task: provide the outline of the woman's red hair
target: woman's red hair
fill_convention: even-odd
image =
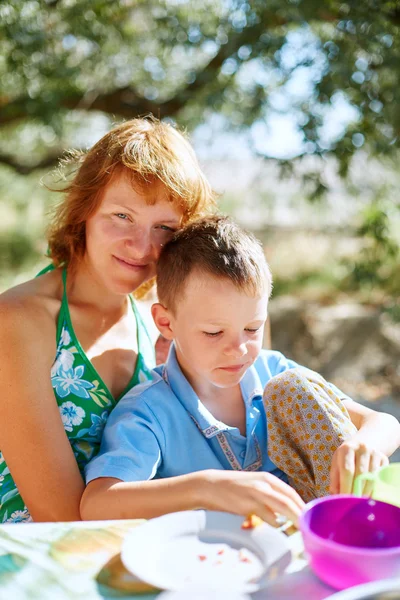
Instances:
[[[144,188],[159,180],[169,191],[171,201],[182,209],[184,224],[213,211],[215,204],[215,196],[199,165],[193,149],[185,137],[173,127],[152,117],[134,119],[118,125],[103,137],[86,153],[70,153],[69,157],[63,161],[64,165],[76,163],[78,167],[72,180],[62,191],[66,193],[62,202],[56,207],[52,221],[48,229],[49,254],[55,266],[76,264],[84,255],[86,246],[85,227],[86,221],[97,209],[101,201],[104,190],[114,177],[124,172],[131,176],[132,184]]]

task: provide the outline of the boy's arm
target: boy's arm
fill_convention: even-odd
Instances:
[[[81,518],[87,520],[142,518],[147,519],[156,517],[167,513],[194,509],[201,507],[199,481],[196,473],[172,478],[146,481],[125,482],[115,478],[104,477],[91,481],[86,488],[81,501]]]
[[[348,440],[341,445],[335,453],[332,461],[330,489],[332,493],[351,493],[355,479],[360,473],[374,471],[388,463],[388,457],[400,446],[400,424],[396,418],[390,414],[377,412],[349,399],[342,402],[349,414],[351,420],[358,431]]]
[[[244,472],[217,470],[206,470],[163,479],[154,479],[168,450],[165,435],[165,426],[154,413],[158,391],[150,385],[124,397],[110,415],[103,434],[100,452],[86,467],[87,487],[83,495],[81,505],[81,515],[85,519],[152,518],[166,513],[202,507],[211,510],[227,511],[244,516],[254,514],[271,524],[275,523],[275,513],[283,514],[296,523],[304,504],[296,492],[278,478],[266,472]],[[144,399],[149,389],[152,396],[151,407]]]
[[[362,472],[374,471],[388,463],[388,458],[400,445],[400,424],[394,416],[372,410],[354,401],[332,384],[327,382],[336,395],[340,398],[352,421],[358,431],[338,448],[333,456],[330,477],[330,493],[351,493],[355,478]],[[263,350],[261,356],[268,372],[273,376],[290,369],[297,368],[301,366],[279,352]]]
[[[165,436],[159,421],[147,404],[144,397],[147,391],[142,392],[143,386],[137,386],[134,393],[129,392],[111,412],[103,432],[100,451],[85,467],[85,476],[87,485],[93,480],[101,481],[110,478],[122,481],[143,482],[155,477],[165,455]]]
[[[343,404],[347,410],[352,421],[358,431],[352,439],[356,439],[358,442],[370,445],[387,456],[390,456],[400,446],[400,423],[394,416],[386,413],[375,411],[352,400],[343,400]]]
[[[247,472],[216,470],[207,470],[174,477],[144,481],[124,482],[115,478],[107,477],[93,480],[88,485],[81,500],[81,515],[83,519],[153,518],[167,513],[198,508],[229,512],[243,516],[254,514],[272,525],[276,524],[276,514],[281,514],[296,523],[304,505],[298,494],[290,487],[272,474],[263,472]]]

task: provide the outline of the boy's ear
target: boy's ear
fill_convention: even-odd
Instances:
[[[155,324],[158,329],[163,337],[169,340],[173,340],[174,336],[171,326],[171,319],[170,312],[163,305],[159,303],[154,303],[151,308],[151,313]]]

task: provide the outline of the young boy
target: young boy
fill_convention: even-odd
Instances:
[[[310,441],[311,435],[330,437],[329,467],[332,461],[331,486],[333,491],[350,491],[354,477],[360,472],[378,468],[400,443],[400,426],[393,417],[373,412],[353,402],[313,372],[304,370],[278,352],[261,350],[272,280],[261,246],[253,236],[225,217],[211,217],[197,222],[178,232],[166,246],[159,261],[157,272],[159,302],[152,307],[153,318],[162,335],[173,342],[166,365],[155,368],[153,381],[137,386],[121,400],[110,416],[105,429],[100,453],[86,468],[87,485],[81,505],[83,519],[150,518],[169,512],[198,508],[227,511],[245,516],[252,513],[273,524],[277,513],[284,514],[295,522],[304,504],[297,492],[287,484],[287,471],[293,480],[317,488],[321,455]],[[312,419],[309,431],[306,420],[318,414],[315,434]]]

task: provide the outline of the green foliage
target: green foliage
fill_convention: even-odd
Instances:
[[[385,312],[389,315],[394,322],[400,323],[400,303],[399,296],[396,297],[392,298],[391,298],[389,302],[387,304],[385,308]],[[400,271],[399,267],[396,271],[397,278],[398,277],[400,277]]]
[[[393,227],[390,221],[390,216],[383,200],[378,199],[365,209],[362,223],[356,233],[363,241],[363,248],[354,261],[346,261],[350,272],[343,282],[343,287],[349,289],[362,289],[373,290],[377,288],[384,290],[391,296],[400,296],[400,280],[399,255],[400,247],[393,235]]]
[[[400,10],[397,3],[387,0],[342,1],[278,0],[246,2],[239,0],[172,1],[167,0],[110,2],[106,0],[3,0],[0,6],[0,36],[4,48],[0,62],[1,125],[0,146],[4,161],[22,170],[55,160],[67,142],[80,142],[86,124],[81,112],[102,113],[110,120],[150,113],[175,119],[192,129],[213,114],[220,114],[230,130],[248,131],[253,125],[262,124],[271,112],[290,112],[296,120],[304,141],[304,154],[333,155],[338,159],[341,174],[346,175],[352,154],[362,147],[373,155],[391,154],[398,147],[400,126],[398,72],[400,61]],[[334,109],[340,96],[354,107],[355,120],[339,131],[335,139],[327,141],[321,129],[327,109]],[[323,194],[324,185],[315,174],[310,196]],[[302,79],[306,88],[299,91],[293,84]]]
[[[303,140],[301,154],[292,161],[282,160],[282,175],[290,177],[295,161],[315,157],[311,165],[303,168],[304,192],[313,202],[321,199],[330,187],[324,175],[325,158],[334,158],[340,177],[348,177],[354,155],[361,149],[370,157],[395,157],[400,145],[400,85],[400,6],[395,0],[268,0],[172,0],[44,0],[2,0],[0,7],[0,162],[23,175],[53,166],[67,147],[87,147],[116,120],[152,113],[185,126],[190,130],[217,117],[222,129],[246,136],[255,153],[268,158],[268,153],[255,144],[255,130],[264,131],[270,114],[288,113],[294,118]],[[349,267],[348,286],[387,285],[387,275],[396,265],[398,247],[392,238],[386,210],[374,205],[365,213],[365,222],[358,231],[366,242],[361,256]],[[9,237],[4,250],[12,264],[18,264],[24,246],[28,255],[33,249],[16,234],[15,244]],[[336,117],[343,102],[351,116],[327,136],[327,122]]]
[[[12,229],[2,233],[0,241],[0,270],[6,270],[15,271],[19,270],[23,267],[25,268],[36,263],[40,257],[40,253],[37,242],[28,234],[22,231]]]
[[[319,295],[325,296],[329,294],[331,299],[336,295],[341,283],[340,279],[333,269],[323,268],[310,271],[299,271],[295,277],[281,277],[279,273],[274,277],[273,296],[296,294],[300,290],[306,291],[307,290],[318,291]]]

